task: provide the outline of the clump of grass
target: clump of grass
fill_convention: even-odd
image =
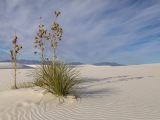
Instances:
[[[42,67],[37,68],[34,74],[35,76],[35,85],[37,85],[41,87],[43,87],[48,91],[55,95],[60,97],[61,96],[65,97],[66,96],[69,94],[75,94],[77,85],[82,82],[79,77],[79,71],[78,71],[72,66],[67,65],[65,62],[55,61],[57,62],[51,63],[53,62],[48,62],[48,64],[47,64]]]

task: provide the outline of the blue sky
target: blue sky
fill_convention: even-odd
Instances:
[[[24,47],[18,59],[38,59],[39,57],[34,55],[33,53],[35,50],[33,43],[39,21],[38,17],[42,16],[42,21],[45,25],[45,28],[50,29],[51,22],[54,20],[54,16],[53,12],[56,10],[62,13],[59,18],[58,22],[63,29],[63,35],[61,43],[59,43],[58,54],[58,58],[73,61],[78,61],[84,63],[88,63],[103,62],[107,61],[112,62],[116,62],[124,64],[133,64],[156,63],[160,63],[160,0],[0,0],[0,60],[9,59],[9,51],[11,47],[11,42],[13,38],[15,30],[19,39],[19,43]]]

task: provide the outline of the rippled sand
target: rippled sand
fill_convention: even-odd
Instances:
[[[0,69],[0,120],[160,120],[160,64],[137,65],[127,66],[112,67],[108,66],[104,66],[82,65],[77,67],[77,69],[81,70],[81,76],[86,78],[86,82],[80,85],[79,93],[82,97],[80,99],[76,100],[71,97],[66,98],[64,103],[62,104],[59,103],[59,99],[55,97],[49,93],[44,96],[45,91],[42,89],[37,87],[25,89],[11,90],[10,88],[13,83],[11,71],[12,71],[7,64],[3,65],[3,69]],[[32,81],[34,79],[30,75],[33,69],[25,69],[24,70],[22,66],[19,70],[20,74],[18,76],[18,82]],[[38,105],[37,104],[44,95],[42,102]]]

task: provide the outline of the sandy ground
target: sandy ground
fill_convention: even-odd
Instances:
[[[59,99],[55,97],[49,93],[44,96],[45,91],[42,89],[37,87],[25,89],[11,90],[11,85],[13,84],[12,71],[7,63],[5,65],[0,62],[0,120],[160,120],[160,64],[135,65],[129,66],[122,66],[116,67],[104,66],[82,65],[77,67],[81,72],[81,76],[86,78],[86,82],[80,85],[80,90],[81,99],[76,100],[71,97],[66,98],[63,104],[59,104]],[[19,69],[18,82],[32,81],[34,78],[29,74],[35,69],[22,69],[27,67],[24,66]],[[38,105],[37,104],[44,95],[42,102]]]

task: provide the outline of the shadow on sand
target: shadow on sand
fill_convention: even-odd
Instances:
[[[80,88],[79,88],[81,92],[80,92],[83,97],[93,97],[102,96],[115,95],[119,94],[121,90],[116,89],[118,88],[113,88],[105,86],[104,85],[104,84],[108,84],[111,83],[124,81],[137,80],[139,80],[145,78],[141,76],[133,77],[129,75],[127,75],[123,76],[109,77],[100,79],[90,78],[86,79],[85,81]],[[103,87],[98,87],[98,86],[102,86]],[[150,77],[152,76],[147,76]]]
[[[113,95],[116,95],[121,91],[115,88],[107,88],[93,89],[89,89],[87,88],[83,89],[85,88],[81,89],[81,96],[82,98],[86,98],[89,97],[90,98],[101,97]]]

